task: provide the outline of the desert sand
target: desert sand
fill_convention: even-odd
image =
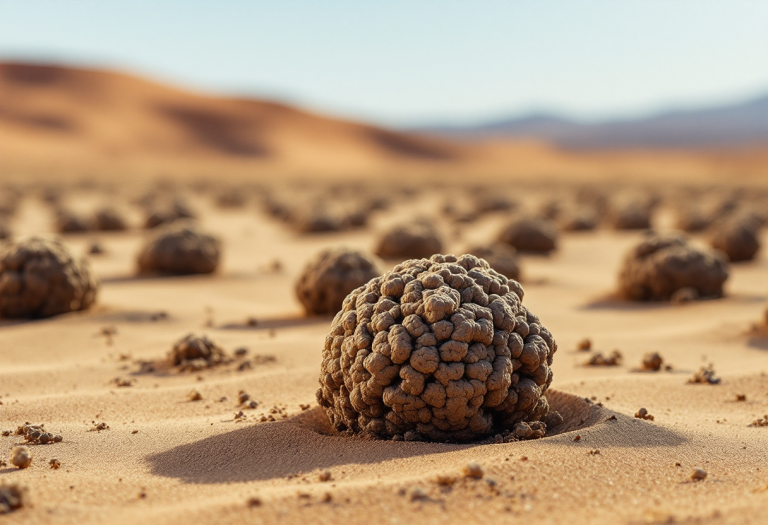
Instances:
[[[19,190],[18,207],[9,224],[14,237],[53,232],[53,207],[42,200],[45,188],[57,188],[66,207],[83,213],[109,201],[126,211],[131,227],[124,232],[88,232],[61,236],[74,252],[86,256],[102,282],[97,304],[89,310],[40,320],[0,320],[0,430],[33,422],[63,436],[62,443],[31,446],[33,461],[29,468],[0,467],[0,483],[26,487],[25,508],[1,517],[4,523],[409,523],[484,522],[569,523],[765,523],[768,506],[768,428],[748,426],[768,411],[768,331],[761,327],[768,285],[768,232],[762,228],[762,249],[755,260],[731,265],[724,298],[683,304],[626,302],[615,298],[617,272],[625,251],[640,239],[643,232],[598,230],[560,234],[558,248],[549,256],[520,255],[526,305],[541,318],[558,343],[549,402],[565,419],[543,439],[499,444],[457,444],[368,440],[335,434],[315,399],[323,343],[332,319],[305,316],[292,288],[306,261],[324,247],[343,245],[370,251],[384,227],[422,214],[437,220],[449,253],[462,253],[467,246],[491,241],[511,212],[491,212],[470,223],[451,223],[440,210],[442,203],[480,188],[499,188],[534,209],[533,200],[571,191],[575,184],[611,179],[611,172],[627,185],[635,169],[652,174],[640,184],[682,167],[663,189],[719,184],[718,194],[738,184],[762,187],[764,163],[758,153],[697,152],[584,154],[581,158],[535,146],[548,169],[555,167],[562,186],[542,188],[541,179],[510,175],[498,186],[503,169],[473,172],[462,185],[438,187],[409,180],[410,159],[383,165],[402,168],[392,179],[380,178],[381,159],[358,164],[355,180],[368,180],[374,193],[395,194],[391,207],[373,213],[366,228],[303,235],[265,213],[264,193],[299,196],[309,190],[330,194],[341,177],[334,160],[301,185],[278,184],[260,162],[210,152],[197,162],[219,167],[223,175],[204,177],[204,169],[186,181],[152,185],[162,161],[143,151],[139,165],[109,159],[97,141],[72,139],[77,163],[33,163],[34,151],[16,150],[2,176]],[[199,216],[199,225],[222,238],[222,262],[211,275],[168,277],[136,276],[136,258],[146,234],[135,198],[147,190],[183,196]],[[207,336],[231,354],[243,347],[249,352],[229,365],[187,373],[141,365],[165,359],[175,342],[190,332]],[[244,207],[222,209],[213,203],[225,179],[247,197]],[[584,367],[596,350],[607,354],[618,348],[624,357],[620,367]],[[694,371],[711,362],[722,381],[717,385],[687,384]],[[637,371],[646,352],[659,352],[672,369],[653,373]],[[654,227],[671,229],[670,198],[654,211]],[[0,436],[0,458],[6,460],[21,436]],[[483,479],[462,478],[462,469],[473,460],[483,467]],[[427,162],[412,168],[435,178],[441,171],[439,163]],[[24,143],[8,117],[2,119],[3,134]],[[473,160],[456,160],[446,170],[466,174]],[[174,160],[170,178],[179,181],[189,164]],[[296,156],[280,157],[279,167],[294,174]],[[252,409],[238,402],[240,390],[259,404]],[[65,140],[36,134],[28,140],[50,140],[66,150]],[[510,169],[518,173],[537,163],[524,158]],[[592,339],[593,353],[576,350],[584,337]],[[708,472],[704,481],[690,480],[695,467]],[[105,249],[101,255],[87,254],[94,239]],[[651,421],[633,417],[642,406],[655,418]],[[111,171],[84,171],[84,166],[111,166]],[[456,477],[452,486],[437,484],[438,477]],[[48,466],[52,457],[61,461],[58,470]],[[92,430],[103,421],[110,429]],[[189,400],[194,389],[203,399]]]

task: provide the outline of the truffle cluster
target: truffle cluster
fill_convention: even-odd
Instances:
[[[690,244],[686,238],[677,234],[666,234],[662,235],[651,232],[636,246],[626,254],[619,276],[619,292],[628,299],[641,301],[670,300],[680,289],[693,289],[701,297],[720,297],[723,293],[723,285],[728,277],[728,264],[719,252],[701,249]]]
[[[95,302],[99,283],[86,260],[75,257],[60,240],[32,237],[8,244],[0,252],[0,317],[17,318],[32,318],[47,317],[68,312],[87,309]]]
[[[162,228],[151,237],[141,250],[138,257],[138,265],[140,273],[159,273],[183,275],[188,274],[201,274],[212,273],[218,267],[220,252],[220,242],[218,238],[202,232],[192,223],[185,221],[173,223]]]
[[[361,251],[340,247],[323,250],[307,263],[296,284],[295,291],[307,314],[312,315],[332,315],[339,311],[347,295],[355,289],[365,284],[382,273],[378,259]]]
[[[337,430],[383,438],[452,441],[474,440],[522,422],[538,422],[550,410],[544,394],[552,380],[551,364],[557,346],[550,332],[522,304],[523,291],[520,285],[491,269],[487,262],[472,255],[433,255],[430,259],[408,260],[350,293],[334,319],[324,347],[318,399]]]

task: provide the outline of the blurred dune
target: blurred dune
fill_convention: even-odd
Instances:
[[[208,96],[166,86],[123,73],[71,67],[0,62],[0,155],[3,159],[2,176],[7,180],[94,176],[100,178],[183,176],[265,179],[273,176],[359,178],[381,177],[407,179],[451,178],[514,179],[688,181],[717,183],[736,180],[759,183],[768,179],[768,153],[761,147],[716,150],[654,149],[567,151],[531,139],[490,137],[480,141],[468,141],[393,130],[316,114],[279,103],[249,99]]]

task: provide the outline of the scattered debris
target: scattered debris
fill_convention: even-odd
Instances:
[[[590,339],[588,338],[583,338],[577,345],[577,350],[580,351],[585,351],[583,352],[591,351],[592,347],[592,343]]]
[[[164,320],[168,318],[168,313],[164,311],[160,311],[154,313],[150,315],[150,320],[154,322],[161,320]]]
[[[249,394],[242,390],[240,390],[238,394],[239,404],[241,405],[245,403],[250,400],[251,396]]]
[[[178,367],[179,371],[184,372],[196,372],[206,368],[211,368],[229,362],[225,351],[205,336],[197,336],[190,333],[174,344],[169,357],[172,365]]]
[[[693,384],[697,383],[706,384],[718,384],[722,381],[717,376],[712,363],[706,366],[702,366],[688,381],[688,383]]]
[[[705,479],[707,477],[708,473],[704,469],[700,468],[694,468],[692,473],[691,476],[691,480],[696,481],[701,481]]]
[[[482,467],[479,463],[472,461],[463,467],[462,472],[463,476],[467,478],[480,479],[484,476],[484,471]]]
[[[31,451],[29,447],[23,445],[19,445],[13,447],[11,451],[10,458],[10,463],[18,468],[23,469],[29,467],[33,459]]]
[[[735,401],[740,402],[744,402],[748,399],[747,398],[746,394],[736,394],[735,399]]]
[[[114,326],[109,326],[105,327],[102,327],[100,331],[100,335],[105,336],[106,344],[110,347],[113,343],[113,338],[117,333],[117,328]]]
[[[588,453],[588,455],[600,455],[601,453],[599,449],[594,449],[596,450],[590,450]]]
[[[249,508],[258,507],[262,505],[262,501],[261,498],[257,497],[252,497],[247,500],[247,505]]]
[[[237,348],[234,352],[235,356],[240,357],[241,357],[245,356],[248,352],[248,348],[244,347],[239,347],[241,348]]]
[[[16,484],[12,484],[6,485],[0,485],[0,515],[7,514],[23,507],[24,505],[24,496],[25,490]]]
[[[101,422],[97,424],[95,421],[91,421],[94,426],[88,431],[95,431],[100,432],[104,430],[109,430],[110,428],[105,422]]]
[[[421,487],[415,487],[410,490],[409,495],[409,499],[412,501],[420,501],[428,499],[428,495]]]
[[[573,437],[573,441],[576,442],[580,441],[582,438],[580,434],[578,434]]]
[[[611,354],[606,357],[601,353],[597,353],[590,358],[585,364],[585,366],[617,366],[621,364],[623,357],[620,351],[614,350]]]
[[[453,486],[456,481],[456,477],[448,475],[438,475],[435,479],[436,483],[441,486],[449,487]]]
[[[19,436],[23,436],[28,443],[37,444],[49,444],[62,442],[63,438],[61,435],[50,433],[44,429],[44,424],[34,425],[28,422],[18,427],[14,434]]]
[[[768,413],[761,418],[759,418],[753,421],[749,426],[752,427],[768,427]]]
[[[116,385],[114,386],[121,387],[130,387],[134,385],[135,381],[135,379],[131,378],[127,378],[115,377],[111,382]]]
[[[653,421],[654,420],[654,416],[650,414],[646,408],[640,408],[637,413],[635,413],[634,417],[640,419]]]
[[[60,468],[61,466],[61,462],[56,458],[51,458],[49,462],[50,468],[55,470]]]
[[[310,404],[299,404],[300,409],[303,411],[305,411],[309,409],[310,408]]]

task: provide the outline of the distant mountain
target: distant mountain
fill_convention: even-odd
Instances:
[[[768,143],[768,96],[738,104],[706,109],[671,111],[644,118],[587,123],[548,114],[538,114],[469,126],[427,126],[414,131],[427,132],[448,137],[469,139],[506,138],[527,138],[538,139],[561,147],[577,149],[612,148],[645,148],[716,147],[749,145]]]

